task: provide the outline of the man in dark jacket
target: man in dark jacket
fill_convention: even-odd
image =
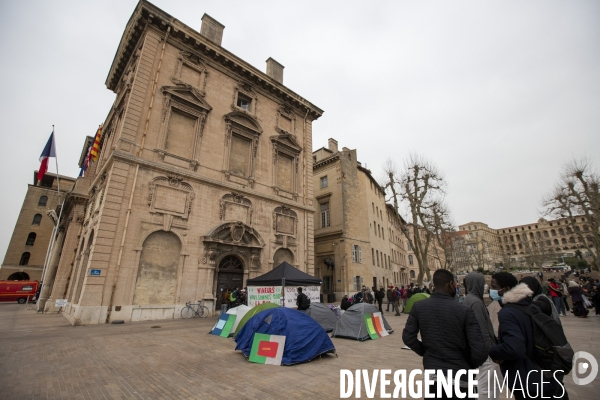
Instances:
[[[375,293],[375,299],[378,305],[379,311],[383,314],[382,306],[383,300],[385,296],[385,292],[383,287],[382,286],[378,292],[374,287]]]
[[[414,303],[409,316],[402,336],[404,343],[416,353],[423,357],[423,369],[440,369],[444,371],[452,370],[454,375],[458,370],[478,368],[487,358],[487,346],[476,317],[472,310],[453,300],[456,293],[456,285],[452,272],[441,269],[434,272],[433,279],[435,290],[429,298]],[[462,374],[461,381],[462,392],[466,393],[467,376]],[[422,340],[417,339],[420,330]]]
[[[307,305],[307,298],[306,294],[303,293],[303,289],[300,287],[297,288],[297,293],[298,293],[296,302],[298,311],[299,310],[306,310],[310,307],[308,306]]]
[[[392,294],[393,286],[389,286],[389,287],[386,292],[386,296],[388,303],[387,301],[387,306],[386,311],[389,312],[389,308],[393,301]]]
[[[542,367],[536,365],[530,358],[533,354],[534,347],[532,322],[530,317],[518,308],[509,306],[513,304],[524,306],[530,306],[532,302],[533,291],[524,283],[517,284],[517,280],[513,275],[506,272],[500,272],[492,275],[491,289],[496,290],[502,298],[501,302],[502,308],[498,314],[499,324],[499,331],[498,344],[489,349],[489,356],[500,365],[502,371],[507,380],[507,385],[516,399],[522,399],[550,397],[557,393],[557,397],[563,392],[561,387],[552,378],[542,377],[541,373]],[[543,379],[543,396],[538,392]]]
[[[466,277],[464,281],[466,294],[463,304],[473,310],[478,322],[488,350],[497,343],[494,329],[487,309],[483,300],[485,281],[484,275],[478,272],[470,272]],[[480,398],[492,399],[496,399],[500,396],[494,394],[493,390],[488,391],[488,378],[493,384],[493,374],[495,370],[499,380],[502,375],[499,366],[488,357],[488,358],[479,369],[478,382],[478,393]]]

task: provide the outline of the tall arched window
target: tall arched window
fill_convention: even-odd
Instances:
[[[32,232],[31,232],[28,236],[26,243],[27,246],[33,246],[36,238],[36,233]]]
[[[20,260],[19,265],[25,266],[28,265],[29,260],[30,256],[30,253],[28,252],[24,252],[26,253],[23,253]]]
[[[33,225],[40,225],[42,217],[42,215],[40,214],[36,214],[33,219],[32,224]]]
[[[415,279],[415,273],[412,269],[410,272],[410,277],[411,279]]]
[[[48,199],[48,197],[46,196],[41,196],[38,203],[38,206],[46,206]]]

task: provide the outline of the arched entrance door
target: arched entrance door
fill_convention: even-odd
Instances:
[[[242,261],[238,257],[231,255],[225,257],[219,262],[217,284],[218,293],[221,293],[221,289],[225,290],[237,287],[241,290],[243,283],[243,276],[244,266]]]

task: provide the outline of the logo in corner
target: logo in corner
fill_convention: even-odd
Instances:
[[[579,351],[574,354],[573,361],[573,372],[572,376],[573,380],[576,385],[586,385],[590,383],[595,379],[598,374],[598,362],[589,352]],[[589,375],[584,378],[579,377],[585,374],[591,368]],[[576,363],[581,359],[587,360],[584,362]]]

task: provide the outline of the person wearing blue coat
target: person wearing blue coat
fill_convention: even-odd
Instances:
[[[506,272],[501,272],[493,275],[490,287],[502,297],[501,302],[502,308],[498,314],[499,324],[498,344],[490,348],[489,357],[500,365],[504,377],[508,377],[507,381],[508,387],[516,399],[541,398],[540,387],[542,387],[544,397],[568,398],[566,391],[555,379],[542,376],[542,367],[537,366],[530,358],[533,354],[534,346],[532,320],[527,314],[517,308],[508,306],[510,304],[525,306],[531,306],[533,292],[525,283],[517,284],[517,280],[513,275]],[[498,382],[502,378],[498,377]]]

